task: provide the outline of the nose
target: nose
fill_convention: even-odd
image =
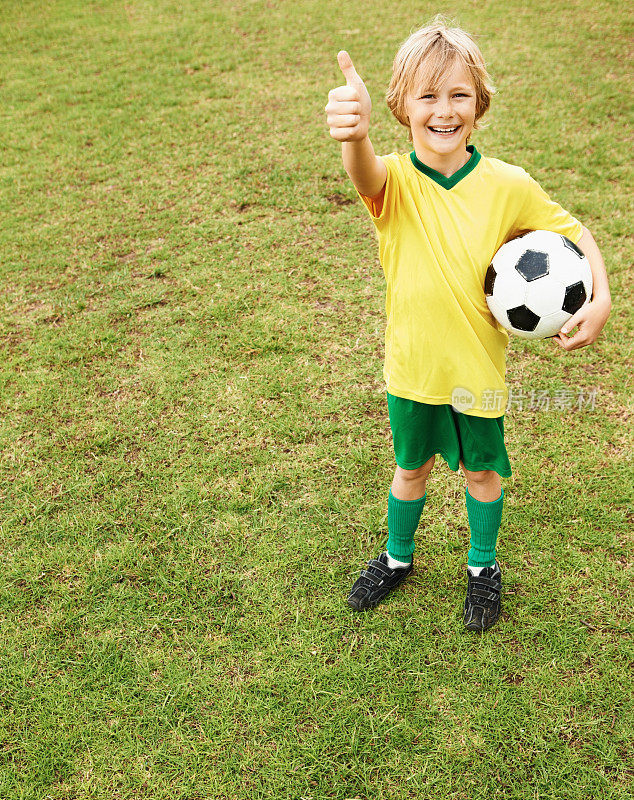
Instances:
[[[436,110],[436,114],[440,117],[451,117],[453,114],[452,106],[449,98],[439,98],[438,105]]]

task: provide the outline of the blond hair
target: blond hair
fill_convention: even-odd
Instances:
[[[388,106],[398,121],[409,129],[409,121],[405,108],[406,97],[420,88],[435,90],[442,83],[443,77],[457,59],[463,64],[472,78],[476,96],[475,128],[479,127],[477,122],[488,110],[495,90],[487,71],[482,54],[472,37],[460,28],[449,27],[443,16],[438,15],[430,24],[417,30],[401,45],[394,59],[392,76],[386,96]]]

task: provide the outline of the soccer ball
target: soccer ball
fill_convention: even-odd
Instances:
[[[511,240],[500,247],[487,270],[484,287],[487,303],[492,314],[505,329],[525,339],[540,339],[556,335],[567,320],[590,299],[592,291],[592,277],[589,262],[581,250],[565,236],[545,230],[536,230]]]

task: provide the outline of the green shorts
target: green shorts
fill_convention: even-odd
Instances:
[[[387,393],[389,417],[397,466],[409,470],[419,468],[434,455],[440,454],[452,470],[458,471],[460,461],[468,471],[493,470],[503,477],[509,477],[512,473],[504,441],[503,417],[489,418],[466,415],[455,411],[451,405],[433,405],[397,397]]]

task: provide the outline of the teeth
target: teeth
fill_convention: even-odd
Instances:
[[[455,132],[458,128],[460,126],[456,126],[452,128],[439,128],[431,127],[430,125],[430,129],[435,132],[440,133],[451,133]]]

